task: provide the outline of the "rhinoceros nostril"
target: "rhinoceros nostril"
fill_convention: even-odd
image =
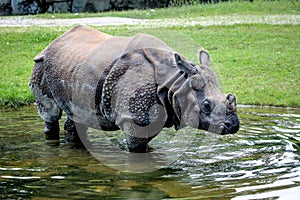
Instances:
[[[224,125],[224,129],[223,129],[225,133],[223,134],[232,134],[236,133],[239,129],[239,125],[240,124],[236,123],[225,122]]]

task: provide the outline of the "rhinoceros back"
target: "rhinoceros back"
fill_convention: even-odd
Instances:
[[[107,44],[105,41],[113,37],[90,28],[79,26],[64,34],[55,40],[46,48],[44,58],[44,70],[45,78],[53,96],[59,106],[70,116],[81,116],[77,113],[84,111],[85,114],[95,110],[95,93],[98,82],[106,68],[108,67],[116,55],[116,52],[108,52],[103,50]],[[81,117],[88,121],[90,117],[86,116]],[[121,52],[120,48],[116,48],[116,50]]]
[[[143,34],[138,34],[132,37],[111,36],[90,28],[79,26],[67,32],[55,40],[42,52],[44,55],[44,80],[47,84],[47,88],[50,89],[53,96],[59,107],[65,111],[69,117],[76,121],[86,124],[95,128],[99,128],[98,125],[102,126],[111,126],[106,121],[97,107],[102,94],[102,87],[105,79],[109,74],[114,62],[123,55],[127,53],[138,49],[155,48],[159,48],[173,51],[165,43],[155,37]]]

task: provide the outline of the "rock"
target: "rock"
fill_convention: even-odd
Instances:
[[[13,13],[14,14],[36,14],[40,12],[41,10],[38,4],[35,0],[11,0],[11,5]]]
[[[98,12],[107,11],[111,9],[111,7],[110,0],[91,0],[90,3],[92,3],[95,7],[96,12]]]
[[[112,3],[114,8],[117,10],[120,10],[133,9],[135,4],[138,5],[139,5],[139,7],[143,6],[143,4],[144,3],[140,2],[144,0],[111,0]]]
[[[169,5],[170,0],[111,0],[112,7],[117,10],[133,9],[135,8],[139,9],[152,8],[165,7]]]
[[[94,4],[90,2],[86,2],[88,3],[85,5],[84,11],[87,12],[97,12],[97,10]]]
[[[57,2],[53,3],[53,12],[56,13],[64,13],[68,12],[69,9],[68,2]]]
[[[56,2],[71,2],[71,0],[38,0],[41,1],[45,4],[51,5],[52,4]]]
[[[0,0],[0,16],[6,15],[10,15],[12,11],[11,5],[11,1],[9,0]]]
[[[163,7],[167,7],[171,0],[0,0],[0,15],[4,15],[17,14],[15,15],[24,14],[33,14],[49,12],[52,13],[52,12],[61,13],[68,12],[70,11],[74,13],[81,12],[99,12],[113,10],[139,9],[152,8]],[[175,1],[180,1],[178,0],[172,0]],[[192,0],[185,0],[190,1]]]
[[[47,10],[48,13],[53,13],[53,6],[51,5],[50,4]]]
[[[72,7],[72,12],[75,13],[79,12],[83,12],[85,11],[85,7],[87,3],[87,0],[73,0]]]
[[[150,1],[145,1],[145,7],[148,8],[156,8],[167,7],[169,4],[170,0],[160,0],[162,1],[156,0],[152,0]]]

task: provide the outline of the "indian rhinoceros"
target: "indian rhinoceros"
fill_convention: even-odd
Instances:
[[[199,54],[200,67],[193,64],[156,37],[144,34],[138,34],[132,37],[112,36],[84,26],[78,26],[58,37],[34,58],[35,63],[30,82],[30,87],[35,97],[39,113],[45,123],[45,140],[59,140],[59,121],[63,110],[67,116],[64,126],[69,135],[69,139],[76,139],[78,132],[85,132],[88,127],[110,131],[121,130],[125,133],[128,149],[132,152],[147,152],[149,141],[155,137],[164,127],[170,127],[174,126],[176,130],[188,126],[221,134],[229,134],[236,133],[239,129],[239,122],[236,106],[236,98],[233,94],[224,95],[219,91],[216,77],[210,68],[210,55],[202,49]]]

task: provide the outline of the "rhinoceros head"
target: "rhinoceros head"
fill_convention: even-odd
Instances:
[[[175,53],[175,59],[180,72],[176,79],[170,87],[168,98],[171,103],[177,119],[179,119],[179,123],[175,124],[176,130],[186,125],[196,128],[201,129],[220,134],[231,134],[236,133],[239,129],[239,120],[237,115],[236,98],[234,95],[230,94],[224,95],[219,91],[216,76],[210,68],[210,57],[208,53],[202,50],[199,55],[200,66],[196,66],[179,55]]]

